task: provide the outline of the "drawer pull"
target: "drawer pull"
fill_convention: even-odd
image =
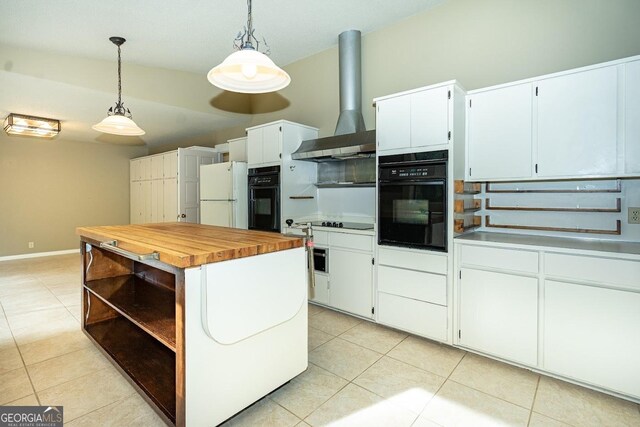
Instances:
[[[158,260],[159,258],[159,253],[154,251],[155,252],[144,254],[138,254],[121,248],[117,246],[117,240],[111,240],[113,241],[101,242],[100,244],[100,248],[104,248],[109,250],[113,252],[124,256],[138,261],[142,261],[151,259]]]

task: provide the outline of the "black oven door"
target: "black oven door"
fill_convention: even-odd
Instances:
[[[255,230],[280,232],[279,191],[279,186],[261,187],[250,187],[249,192],[249,214],[248,229]]]
[[[379,182],[379,225],[378,243],[382,245],[400,246],[441,251],[447,252],[447,244],[446,181],[442,179],[431,179],[427,180]]]

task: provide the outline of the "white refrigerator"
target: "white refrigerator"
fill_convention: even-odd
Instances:
[[[201,224],[247,229],[248,223],[248,196],[247,163],[243,162],[227,162],[200,166],[200,210]]]

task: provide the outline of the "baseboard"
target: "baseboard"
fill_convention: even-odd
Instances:
[[[0,262],[5,261],[33,258],[35,258],[48,256],[52,256],[68,254],[79,253],[79,249],[68,249],[70,250],[53,251],[49,252],[45,252],[25,254],[6,256],[0,257]]]

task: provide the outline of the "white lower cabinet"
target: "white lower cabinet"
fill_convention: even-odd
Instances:
[[[376,309],[378,322],[386,325],[439,341],[450,342],[447,298],[448,292],[447,278],[448,258],[446,254],[436,253],[399,248],[379,247],[378,252],[377,287],[378,304]]]
[[[311,301],[363,317],[373,318],[373,237],[369,235],[324,231],[314,231],[314,243],[320,247],[325,248],[328,258],[327,273],[315,273],[315,289],[308,295]]]
[[[365,317],[372,317],[372,280],[373,274],[372,257],[370,253],[355,252],[341,249],[330,248],[329,265],[331,301],[331,305],[339,309]]]
[[[447,307],[413,299],[385,293],[383,292],[378,292],[378,322],[390,326],[422,336],[441,341],[447,341]]]
[[[455,314],[460,335],[454,341],[460,346],[619,394],[640,400],[640,260],[636,243],[594,243],[595,250],[583,250],[584,242],[578,254],[567,239],[560,241],[554,238],[538,237],[540,246],[505,243],[506,237],[493,236],[489,233],[478,233],[483,242],[460,240],[455,243],[457,277]],[[538,263],[542,269],[533,268]]]
[[[545,280],[544,314],[544,351],[543,366],[545,370],[581,380],[628,395],[640,396],[640,293],[576,284]]]
[[[534,278],[494,272],[462,268],[459,286],[460,300],[459,311],[459,344],[474,349],[534,367],[537,363],[538,280]]]
[[[310,291],[309,300],[322,304],[327,305],[329,304],[329,279],[328,275],[320,273],[315,273],[315,285],[314,289]]]

